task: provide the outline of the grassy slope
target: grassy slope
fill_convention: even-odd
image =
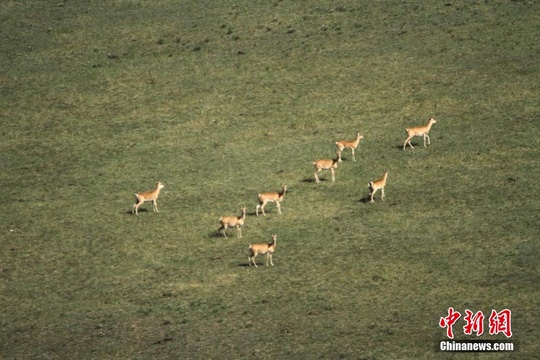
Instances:
[[[239,1],[235,2],[113,1],[24,3],[9,1],[1,3],[0,116],[4,125],[0,179],[4,190],[0,267],[2,298],[0,352],[7,358],[82,356],[99,358],[218,357],[429,358],[445,356],[435,349],[444,332],[436,325],[450,305],[460,311],[510,308],[513,312],[514,341],[519,347],[514,357],[529,358],[538,352],[538,230],[539,89],[538,4],[526,2],[459,2],[452,5],[399,2]],[[335,139],[353,137],[358,130],[365,135],[355,162],[345,161],[337,171],[337,183],[313,184],[311,160],[333,156]],[[247,269],[247,243],[269,240],[272,232],[279,234],[274,268]],[[138,218],[129,214],[133,192],[149,189],[158,178],[167,185],[160,198],[160,215],[144,210]],[[425,122],[430,114],[439,119],[431,133],[432,147],[401,151],[405,127]],[[220,215],[236,213],[241,205],[249,206],[244,239],[221,239],[215,235]],[[254,217],[257,191],[278,190],[283,182],[290,187],[279,218],[270,204],[267,218]],[[387,201],[366,205],[367,182],[378,177],[388,169]]]

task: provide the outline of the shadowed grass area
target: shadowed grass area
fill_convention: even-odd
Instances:
[[[0,177],[4,202],[0,225],[0,326],[0,352],[3,358],[279,358],[426,359],[455,357],[437,350],[446,333],[438,324],[451,306],[460,312],[511,309],[513,338],[487,333],[479,337],[463,335],[463,318],[454,325],[457,340],[513,341],[517,350],[503,354],[481,354],[486,358],[533,358],[538,352],[539,171],[539,6],[531,1],[459,1],[454,3],[321,1],[169,1],[137,2],[119,1],[33,2],[4,1],[0,6],[0,116],[4,132],[0,146]],[[335,140],[352,139],[357,132],[364,134],[353,163],[350,151],[345,151],[333,184],[329,172],[320,173],[321,185],[314,182],[312,161],[335,156]],[[248,244],[269,241],[272,233],[279,235],[273,267],[248,267]],[[152,189],[156,181],[164,182],[157,215],[148,202],[137,217],[131,214],[134,193]],[[430,133],[431,145],[424,149],[421,137],[413,140],[414,149],[402,150],[406,127],[425,124],[430,115],[438,119]],[[255,217],[258,192],[279,191],[283,183],[289,185],[279,217],[274,203],[266,207],[267,216]],[[220,216],[236,214],[245,205],[248,209],[241,240],[233,229],[226,240],[218,232]],[[384,203],[378,194],[370,205],[368,182],[377,178],[389,171]]]

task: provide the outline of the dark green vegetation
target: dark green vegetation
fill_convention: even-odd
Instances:
[[[0,117],[2,129],[0,173],[2,208],[0,219],[0,353],[2,358],[272,358],[427,359],[456,357],[436,350],[446,331],[437,325],[448,309],[482,311],[512,309],[515,353],[480,357],[532,359],[539,351],[539,236],[540,5],[532,1],[261,1],[127,1],[4,1],[0,2]],[[312,161],[334,156],[335,140],[352,139],[358,131],[365,135],[353,163],[348,150],[332,184],[326,172],[322,184],[314,184]],[[247,268],[248,243],[270,241],[272,232],[279,236],[273,267]],[[219,216],[239,214],[241,205],[249,207],[243,239],[217,236]],[[279,190],[282,184],[290,186],[279,217],[273,204],[266,206],[268,217],[254,217],[257,192]],[[414,140],[415,149],[402,150],[406,127],[424,124],[430,115],[438,119],[430,134],[432,145],[424,150],[421,139]],[[133,193],[152,189],[158,179],[166,185],[159,198],[160,214],[153,213],[149,202],[132,216]],[[368,181],[378,179],[388,169],[386,202],[366,203]],[[463,318],[454,327],[457,339],[477,339],[463,334]],[[504,335],[489,336],[487,318],[483,340],[506,340]]]

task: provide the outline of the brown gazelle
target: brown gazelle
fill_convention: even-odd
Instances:
[[[218,230],[223,233],[224,237],[227,237],[226,233],[226,229],[229,227],[236,227],[237,231],[237,236],[238,238],[242,238],[241,228],[244,224],[246,215],[246,210],[248,210],[244,207],[240,209],[242,213],[242,215],[237,217],[238,216],[226,216],[220,217],[221,228]]]
[[[332,178],[332,182],[335,182],[335,169],[337,168],[339,161],[339,157],[335,158],[337,159],[324,159],[313,162],[314,168],[315,166],[316,171],[314,174],[315,179],[316,183],[320,183],[320,180],[318,176],[318,173],[323,170],[330,170],[331,172]]]
[[[411,139],[414,137],[418,137],[422,136],[424,140],[424,147],[426,147],[426,139],[428,144],[430,144],[429,132],[432,126],[436,121],[432,116],[428,121],[426,125],[409,128],[406,129],[407,137],[404,143],[403,150],[405,150],[407,143],[413,150],[414,148],[411,143]]]
[[[381,200],[385,201],[384,200],[385,194],[384,190],[386,183],[387,179],[388,171],[386,171],[381,179],[374,181],[370,181],[368,185],[370,192],[370,203],[374,204],[374,196],[376,192],[380,189],[381,191]]]
[[[357,133],[356,138],[355,140],[346,140],[338,141],[336,142],[338,158],[339,158],[339,162],[342,162],[341,154],[344,149],[351,149],[353,161],[356,162],[355,157],[355,150],[358,146],[360,142],[361,138],[362,140],[364,136],[359,133]]]
[[[273,252],[275,251],[277,239],[277,235],[273,234],[271,243],[266,243],[250,244],[249,249],[249,253],[248,262],[250,267],[253,262],[254,267],[258,267],[255,260],[256,256],[259,254],[263,255],[266,254],[266,266],[268,266],[269,261],[273,267],[272,256]]]
[[[153,207],[153,211],[158,213],[157,199],[159,195],[160,191],[165,186],[160,182],[156,182],[156,190],[141,193],[135,194],[136,200],[132,212],[138,215],[138,208],[145,202],[152,202]]]
[[[273,192],[259,193],[258,196],[259,203],[256,208],[256,215],[259,216],[259,209],[261,209],[264,216],[266,216],[264,208],[268,202],[275,202],[278,210],[278,214],[282,214],[280,206],[281,201],[282,201],[287,190],[287,185],[282,185],[282,192]]]

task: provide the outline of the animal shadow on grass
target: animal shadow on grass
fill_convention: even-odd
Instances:
[[[139,214],[144,213],[145,213],[149,212],[146,208],[139,208],[138,211]],[[128,210],[127,210],[123,213],[125,214],[132,215],[136,216],[136,215],[133,211],[132,209]],[[150,213],[151,212],[152,212],[151,210]]]
[[[236,266],[246,268],[254,267],[252,268],[256,269],[256,267],[252,265],[250,267],[249,263],[240,263]],[[262,268],[266,268],[267,267],[265,262],[256,262],[258,267]]]
[[[316,183],[316,180],[313,178],[306,178],[302,180],[302,182],[307,183]],[[325,178],[320,178],[320,182],[322,183],[323,182],[329,181]]]
[[[388,201],[383,201],[377,198],[374,198],[375,203],[379,202],[384,203],[385,203],[389,206],[395,206],[399,205],[399,202],[395,201],[392,202]],[[362,198],[357,201],[358,203],[362,203],[369,204],[371,200],[371,199],[370,195],[368,195],[363,198]]]
[[[208,233],[208,237],[211,238],[217,238],[228,239],[224,237],[222,232],[218,229],[215,230]],[[227,236],[229,237],[232,235],[228,233]],[[235,233],[234,236],[235,237],[236,237]]]
[[[220,228],[216,228],[216,230],[208,232],[208,237],[211,238],[220,238],[225,240],[230,239],[239,239],[237,236],[237,232],[236,228],[232,227],[234,228],[229,227],[227,232],[226,230],[227,238],[223,236],[223,234],[220,230]]]
[[[369,203],[371,199],[370,196],[371,195],[366,195],[366,196],[358,200],[359,203]]]

